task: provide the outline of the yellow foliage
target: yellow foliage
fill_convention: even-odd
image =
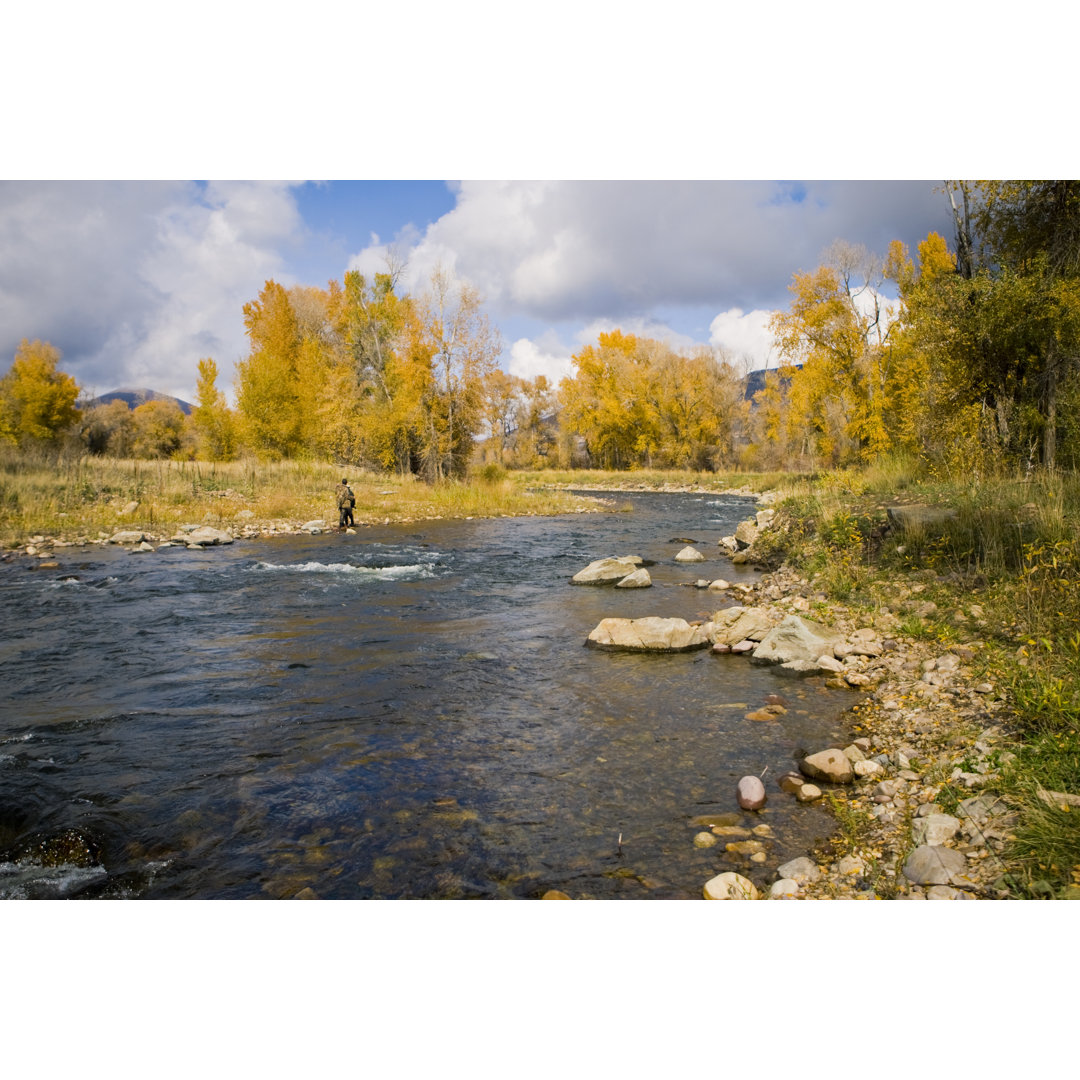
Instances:
[[[47,341],[23,339],[16,352],[11,369],[0,381],[0,439],[13,443],[21,443],[26,441],[53,442],[79,419],[80,413],[74,405],[80,391],[73,377],[57,369],[61,353]]]

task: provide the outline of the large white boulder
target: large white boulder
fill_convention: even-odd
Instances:
[[[842,641],[842,635],[820,624],[797,615],[788,615],[762,639],[760,644],[751,657],[752,662],[759,664],[784,664],[800,660],[814,663],[824,654],[831,654],[836,644]]]
[[[234,538],[230,533],[208,526],[202,526],[190,532],[183,538],[188,546],[213,546],[234,543]]]
[[[710,645],[711,624],[695,626],[680,618],[666,618],[651,616],[637,619],[611,618],[602,620],[588,636],[587,644],[597,647],[616,650],[636,651],[678,652],[704,648]]]
[[[620,557],[610,557],[596,560],[573,576],[571,580],[573,584],[588,584],[599,585],[615,583],[633,573],[644,560],[638,556],[624,556]]]

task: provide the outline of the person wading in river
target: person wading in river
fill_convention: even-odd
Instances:
[[[355,503],[355,496],[348,484],[347,478],[343,478],[340,485],[335,489],[339,511],[339,529],[354,525],[353,510]]]

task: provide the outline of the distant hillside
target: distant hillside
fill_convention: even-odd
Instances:
[[[174,402],[187,416],[193,412],[193,405],[181,399],[149,389],[118,389],[94,398],[87,403],[87,407],[108,404],[114,401],[123,401],[132,409],[150,400],[162,400]]]
[[[755,394],[765,388],[765,379],[768,372],[765,368],[749,372],[745,390],[744,399],[752,402]],[[782,378],[782,386],[791,380],[788,378]],[[801,368],[801,365],[792,365],[796,369]],[[770,370],[775,374],[777,370],[774,368]]]

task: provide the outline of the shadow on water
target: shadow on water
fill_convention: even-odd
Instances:
[[[604,616],[701,618],[723,602],[687,585],[700,577],[753,578],[718,555],[717,540],[753,509],[750,499],[641,494],[630,513],[448,522],[249,542],[204,552],[176,549],[143,556],[107,549],[73,552],[52,575],[9,564],[0,568],[5,604],[0,701],[0,896],[287,898],[308,887],[325,898],[528,898],[555,887],[579,898],[697,897],[706,878],[734,868],[763,884],[778,864],[829,833],[830,818],[771,789],[770,805],[758,815],[739,814],[734,785],[746,773],[776,775],[790,767],[798,751],[829,738],[850,697],[813,681],[791,682],[733,656],[613,654],[584,648],[585,636]],[[695,817],[723,814],[772,828],[763,865],[692,846]],[[595,557],[635,553],[652,562],[653,589],[624,591],[570,586],[570,576]],[[787,700],[787,714],[769,723],[747,721],[744,714],[777,692]],[[693,540],[709,561],[688,567],[674,563],[674,540]]]

